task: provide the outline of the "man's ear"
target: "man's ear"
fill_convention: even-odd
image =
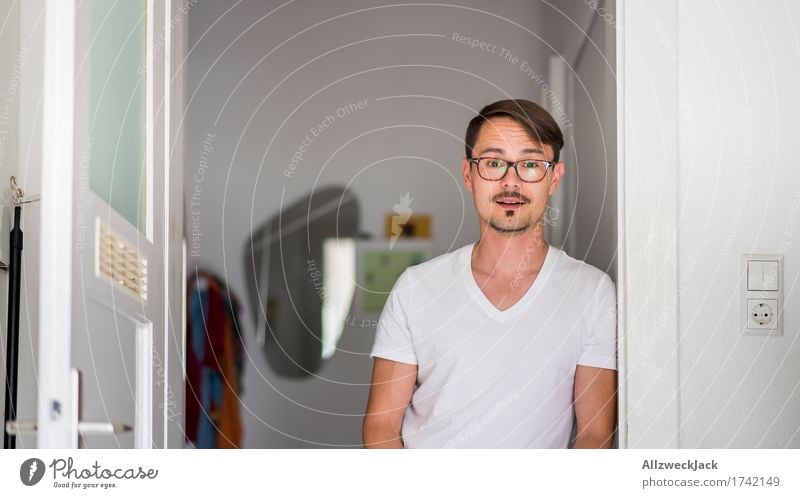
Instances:
[[[564,174],[564,165],[563,161],[559,161],[553,168],[550,182],[549,195],[553,195],[556,191],[561,179]]]
[[[461,164],[462,170],[462,176],[464,184],[468,191],[472,192],[473,190],[471,174],[471,165],[468,159],[464,157]]]

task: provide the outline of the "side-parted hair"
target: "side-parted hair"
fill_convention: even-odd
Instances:
[[[561,148],[564,144],[562,131],[551,115],[543,108],[532,101],[521,99],[509,99],[497,101],[486,106],[468,124],[465,139],[465,152],[467,158],[473,158],[473,149],[482,125],[492,117],[508,117],[521,124],[532,140],[552,147],[554,154],[553,162],[558,162]]]

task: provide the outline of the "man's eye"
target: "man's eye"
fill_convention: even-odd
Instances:
[[[500,160],[489,160],[488,162],[487,160],[487,165],[491,168],[501,168],[505,166],[505,162]]]
[[[536,161],[524,161],[522,164],[524,168],[529,169],[535,169],[539,167],[539,163]]]

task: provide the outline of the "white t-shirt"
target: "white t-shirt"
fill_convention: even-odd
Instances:
[[[473,244],[406,269],[395,283],[379,319],[371,356],[418,365],[418,377],[411,401],[404,415],[401,434],[406,448],[564,448],[568,446],[574,416],[572,403],[576,364],[616,370],[616,304],[614,284],[605,273],[550,246],[539,274],[524,296],[510,308],[500,311],[486,298],[473,277],[470,259]]]

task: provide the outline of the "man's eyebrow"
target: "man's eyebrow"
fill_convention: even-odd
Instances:
[[[501,154],[505,154],[505,150],[501,148],[497,147],[489,147],[482,150],[479,155],[482,155],[489,152]],[[544,152],[539,148],[529,148],[522,149],[521,154],[540,153]]]
[[[489,147],[484,149],[478,154],[481,155],[490,152],[494,153],[505,154],[505,150],[501,148],[495,147]]]
[[[545,152],[541,149],[539,148],[526,148],[522,150],[523,155],[524,154],[531,153],[541,153]]]

